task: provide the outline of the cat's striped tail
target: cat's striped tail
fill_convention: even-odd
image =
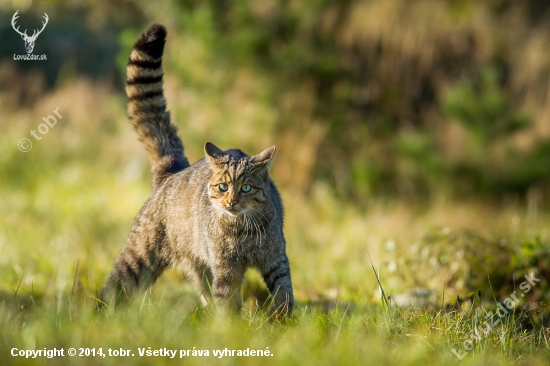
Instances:
[[[154,24],[149,29],[135,44],[130,56],[127,66],[127,73],[126,92],[129,99],[128,110],[130,120],[138,134],[148,153],[151,161],[153,174],[153,189],[158,188],[167,177],[188,167],[189,163],[184,154],[184,148],[182,142],[177,133],[177,128],[171,123],[170,114],[167,110],[163,89],[163,73],[161,65],[166,36],[166,30],[164,26],[159,24]]]

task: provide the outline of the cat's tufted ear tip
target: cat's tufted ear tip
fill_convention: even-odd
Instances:
[[[258,154],[253,156],[251,159],[254,163],[259,165],[263,165],[267,167],[271,166],[274,160],[274,158],[276,154],[276,146],[274,145],[264,150],[264,151]]]
[[[211,158],[216,159],[222,156],[224,152],[211,142],[207,141],[204,146],[205,155]]]

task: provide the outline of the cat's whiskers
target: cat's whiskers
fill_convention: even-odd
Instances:
[[[253,222],[256,229],[256,236],[257,242],[256,242],[258,246],[261,246],[261,232],[259,227],[256,221],[254,214],[251,211],[251,218]]]
[[[248,209],[244,209],[242,213],[243,214],[244,224],[245,224],[244,227],[245,234],[246,234],[242,241],[244,243],[248,237],[248,216],[247,218]]]
[[[256,228],[256,236],[257,240],[260,239],[257,242],[258,246],[261,246],[262,242],[262,228],[261,224],[255,214],[253,210],[249,213],[251,214],[251,218],[253,221],[254,225]],[[254,210],[256,210],[252,207],[249,207]]]
[[[269,224],[269,221],[267,217],[259,210],[253,207],[250,207],[253,211],[254,212],[259,214],[262,215],[265,220],[265,223],[266,225]],[[265,225],[260,225],[261,224],[261,220],[257,217],[259,225],[261,228],[264,232],[264,235],[267,239],[267,235],[265,229]]]
[[[254,224],[252,216],[252,213],[249,211],[250,207],[249,207],[244,211],[246,220],[247,228],[250,227],[250,232],[254,232],[258,230],[255,230],[256,226]]]
[[[269,223],[269,219],[265,216],[263,212],[256,208],[251,206],[250,209],[251,209],[255,212],[260,213],[258,214],[262,215],[266,222],[267,223]]]

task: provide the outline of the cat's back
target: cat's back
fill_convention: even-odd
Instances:
[[[208,184],[212,171],[206,160],[202,158],[187,168],[169,177],[159,189],[159,199],[163,199],[164,207],[168,209],[171,207],[181,209],[181,207],[193,208],[197,208],[207,203],[208,189]]]

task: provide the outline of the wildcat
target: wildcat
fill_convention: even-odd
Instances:
[[[163,73],[161,65],[166,35],[166,27],[155,23],[135,44],[128,61],[126,92],[129,100],[128,111],[130,120],[149,155],[153,174],[153,193],[137,216],[125,245],[117,259],[101,295],[102,301],[117,304],[131,298],[134,293],[151,286],[166,268],[173,267],[181,270],[196,283],[203,295],[213,294],[216,305],[225,305],[237,292],[247,268],[255,268],[260,271],[273,299],[271,311],[277,315],[291,315],[294,303],[289,263],[286,255],[283,231],[283,208],[280,196],[268,173],[277,149],[273,146],[252,157],[237,149],[223,151],[210,142],[204,144],[205,157],[191,166],[184,154],[184,147],[170,118],[163,92]]]

